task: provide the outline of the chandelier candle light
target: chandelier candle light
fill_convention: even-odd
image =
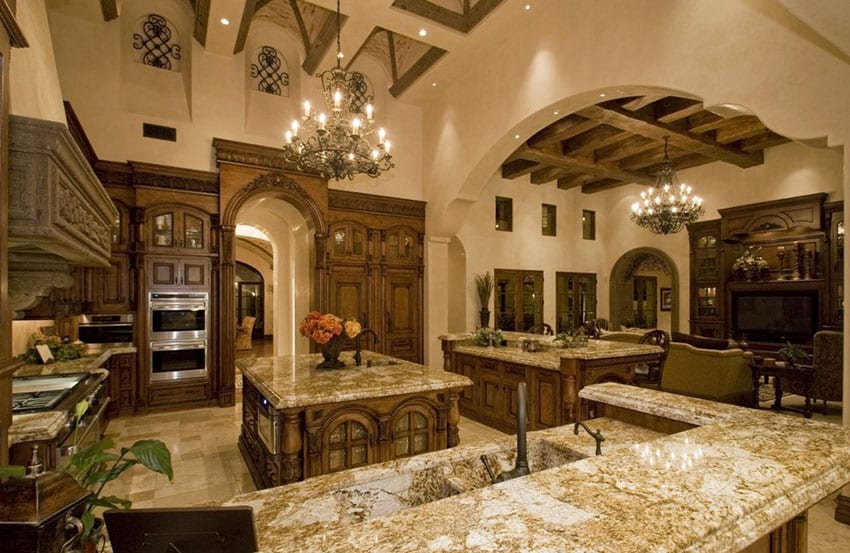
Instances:
[[[641,201],[635,202],[632,206],[631,220],[640,226],[658,234],[669,234],[681,231],[685,225],[696,221],[704,212],[702,205],[702,198],[692,195],[692,188],[680,182],[674,171],[668,155],[668,144],[669,136],[664,136],[664,157],[657,175],[655,186],[641,193]]]
[[[365,174],[374,178],[394,167],[390,153],[390,142],[383,127],[375,131],[373,96],[368,94],[368,87],[365,77],[360,72],[348,72],[340,66],[343,55],[340,48],[340,1],[337,0],[337,65],[316,75],[321,81],[327,112],[317,112],[308,100],[304,102],[301,122],[293,121],[290,130],[286,131],[283,151],[286,160],[293,163],[301,170],[320,174],[326,179],[353,179],[356,174]],[[377,134],[377,144],[371,144]]]

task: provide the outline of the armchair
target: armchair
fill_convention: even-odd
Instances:
[[[252,347],[252,334],[256,319],[256,317],[248,316],[244,316],[241,325],[236,329],[235,350],[250,350]]]
[[[843,355],[843,332],[823,330],[815,333],[813,341],[813,355],[812,364],[814,368],[814,377],[811,387],[811,396],[815,401],[823,399],[823,410],[826,415],[827,401],[842,401]],[[799,381],[790,381],[787,386],[786,390],[794,394],[803,395],[803,383]]]

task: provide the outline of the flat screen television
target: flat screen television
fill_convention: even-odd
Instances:
[[[255,533],[252,508],[248,506],[223,507],[163,508],[119,510],[108,510],[103,513],[113,553],[251,553],[258,551]]]
[[[749,341],[807,343],[811,343],[812,337],[819,327],[819,296],[817,291],[789,291],[785,292],[733,292],[732,297],[732,330],[735,337],[744,333]]]

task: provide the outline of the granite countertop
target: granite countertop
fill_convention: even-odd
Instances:
[[[550,347],[544,346],[543,351],[533,352],[528,352],[516,347],[487,347],[479,346],[469,343],[462,343],[452,348],[455,353],[467,354],[531,366],[556,370],[560,369],[560,360],[564,358],[585,360],[608,359],[638,355],[661,353],[662,349],[658,346],[623,342],[595,340],[590,339],[586,347],[566,348]],[[538,337],[543,339],[552,337]]]
[[[251,382],[274,407],[280,409],[341,402],[361,399],[392,396],[427,391],[466,387],[472,385],[472,381],[464,376],[364,350],[360,367],[355,366],[352,351],[341,352],[340,359],[346,365],[339,369],[319,370],[315,367],[322,359],[321,354],[313,354],[239,359],[235,363],[246,379]],[[365,365],[370,359],[385,364],[371,367]]]
[[[43,412],[13,415],[12,424],[9,428],[9,446],[24,442],[42,440],[49,440],[55,438],[68,422],[68,413],[64,411],[45,411]],[[27,364],[15,371],[13,377],[22,377],[89,372],[100,372],[108,375],[108,371],[102,368],[110,356],[125,353],[134,353],[138,350],[134,347],[110,348],[95,355],[85,355],[75,360],[63,361],[47,364]]]
[[[261,552],[280,552],[294,550],[326,553],[365,551],[372,553],[406,551],[464,551],[699,552],[739,551],[850,481],[850,430],[836,425],[613,383],[586,386],[579,394],[586,399],[618,405],[698,425],[698,427],[666,437],[605,418],[588,421],[591,428],[600,428],[606,437],[601,457],[592,456],[506,482],[447,497],[428,485],[432,481],[410,467],[439,466],[456,474],[476,444],[311,479],[304,482],[236,496],[226,504],[248,504],[254,508]],[[547,430],[549,439],[589,455],[594,441],[583,432],[576,437],[570,426]],[[544,437],[539,433],[529,433],[529,454],[533,452],[532,442]],[[387,503],[389,496],[402,503],[400,511]],[[499,442],[477,446],[484,449],[505,446]]]

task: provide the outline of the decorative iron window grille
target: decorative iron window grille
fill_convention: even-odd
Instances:
[[[174,34],[168,21],[163,17],[157,14],[150,14],[140,20],[140,32],[133,34],[133,48],[141,52],[141,62],[146,65],[162,69],[173,70],[172,61],[181,60],[181,46],[172,40]]]
[[[289,76],[285,66],[285,61],[274,47],[268,46],[263,46],[258,50],[257,57],[257,62],[251,64],[251,76],[254,81],[254,85],[258,91],[279,96],[289,96]]]

